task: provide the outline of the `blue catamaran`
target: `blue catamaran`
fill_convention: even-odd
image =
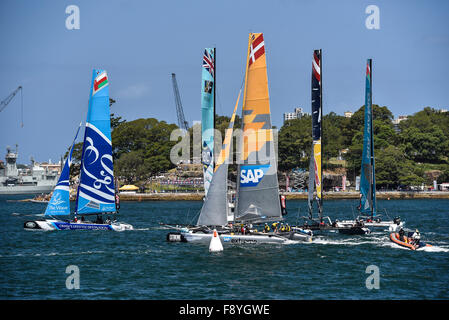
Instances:
[[[117,213],[116,204],[116,197],[114,185],[113,163],[111,137],[109,101],[109,85],[106,71],[94,69],[93,73],[83,147],[80,170],[80,179],[77,192],[74,219],[58,219],[59,217],[70,216],[69,176],[73,150],[78,131],[53,194],[45,212],[44,217],[49,219],[24,222],[24,228],[28,230],[109,230],[120,231],[134,229],[130,224],[113,221],[108,217],[105,222],[102,216]],[[96,216],[96,220],[92,223],[84,218],[90,215]]]

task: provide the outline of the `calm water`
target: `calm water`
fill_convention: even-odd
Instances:
[[[342,236],[334,233],[327,237],[316,237],[313,244],[264,245],[240,247],[225,247],[224,252],[212,254],[208,252],[208,246],[165,242],[167,231],[158,227],[158,222],[175,223],[187,223],[194,218],[201,206],[201,202],[121,202],[121,221],[131,223],[137,230],[125,232],[89,231],[27,232],[21,228],[26,217],[13,215],[12,212],[36,214],[44,212],[45,204],[10,202],[3,195],[0,199],[0,299],[7,299],[449,299],[449,200],[417,200],[379,201],[379,206],[387,209],[390,215],[400,215],[406,222],[406,227],[420,229],[423,240],[434,245],[430,250],[414,252],[396,247],[390,243],[386,233],[376,232],[368,236]],[[333,218],[351,218],[354,204],[351,199],[325,202],[325,212]],[[77,265],[80,271],[80,290],[66,289],[66,268],[70,265]],[[380,289],[367,290],[365,283],[367,276],[366,267],[374,264],[380,269]],[[306,201],[288,201],[288,222],[295,223],[300,208],[300,215],[306,214]]]

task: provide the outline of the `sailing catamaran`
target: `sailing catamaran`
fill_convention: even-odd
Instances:
[[[227,213],[229,209],[227,201],[227,172],[234,119],[239,100],[237,100],[229,127],[226,133],[225,139],[206,198],[201,211],[196,228],[186,228],[180,233],[169,233],[166,238],[170,241],[209,242],[213,234],[213,227],[216,227],[221,239],[225,243],[283,243],[289,240],[311,241],[312,232],[299,229],[295,231],[273,232],[262,231],[265,223],[283,220],[281,209],[277,176],[277,165],[274,150],[269,101],[264,39],[262,33],[253,33],[249,34],[248,55],[246,67],[243,109],[243,143],[241,164],[239,166],[239,177],[234,220],[234,224],[227,224]],[[255,226],[262,224],[261,229],[257,230]]]
[[[389,221],[382,221],[379,214],[377,214],[376,194],[375,171],[374,144],[373,115],[372,96],[372,59],[367,59],[366,76],[365,105],[364,130],[363,145],[361,170],[360,191],[360,204],[358,208],[361,215],[355,220],[364,223],[365,226],[372,227],[389,228],[390,231],[394,231],[398,230],[403,226],[403,222],[397,217]],[[354,223],[354,221],[347,220],[340,223],[343,225],[349,225]]]
[[[322,49],[314,50],[312,62],[311,91],[312,127],[312,147],[310,159],[309,170],[308,197],[308,210],[309,214],[302,228],[315,231],[332,231],[337,230],[341,233],[350,234],[363,234],[371,232],[362,225],[348,225],[350,224],[343,225],[336,221],[333,224],[329,217],[323,217],[323,197],[324,199],[323,188],[322,161],[322,70]],[[317,203],[318,219],[313,218],[313,214],[314,200]],[[297,226],[292,228],[296,230]]]
[[[117,213],[114,182],[109,103],[109,85],[106,71],[94,69],[93,73],[83,147],[80,171],[80,178],[76,200],[75,216],[73,220],[64,220],[53,218],[57,216],[70,216],[69,183],[70,166],[72,161],[72,154],[76,136],[60,177],[44,215],[48,219],[24,222],[24,229],[29,230],[109,230],[120,231],[133,229],[132,225],[115,221],[103,222],[103,215],[113,214]],[[97,216],[97,220],[93,222],[84,221],[84,216],[93,215]]]
[[[320,230],[330,228],[330,224],[323,221],[323,204],[322,171],[322,121],[322,54],[321,49],[317,50],[314,50],[312,62],[311,91],[312,126],[312,148],[310,157],[309,170],[308,195],[308,213],[309,211],[308,221],[312,221],[311,225],[307,222],[304,227],[311,230]],[[316,201],[318,212],[318,220],[313,219],[313,210],[314,200]],[[331,220],[327,217],[329,221]]]

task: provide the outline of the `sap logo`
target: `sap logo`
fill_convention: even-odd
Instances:
[[[270,165],[266,165],[264,166],[243,166],[241,167],[240,176],[240,185],[243,187],[253,187],[258,185],[258,184],[262,179],[265,173],[268,169]]]

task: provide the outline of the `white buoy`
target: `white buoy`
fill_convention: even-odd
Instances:
[[[223,251],[223,247],[217,232],[215,228],[213,231],[213,236],[211,239],[209,247],[209,251],[212,252],[216,252]]]

